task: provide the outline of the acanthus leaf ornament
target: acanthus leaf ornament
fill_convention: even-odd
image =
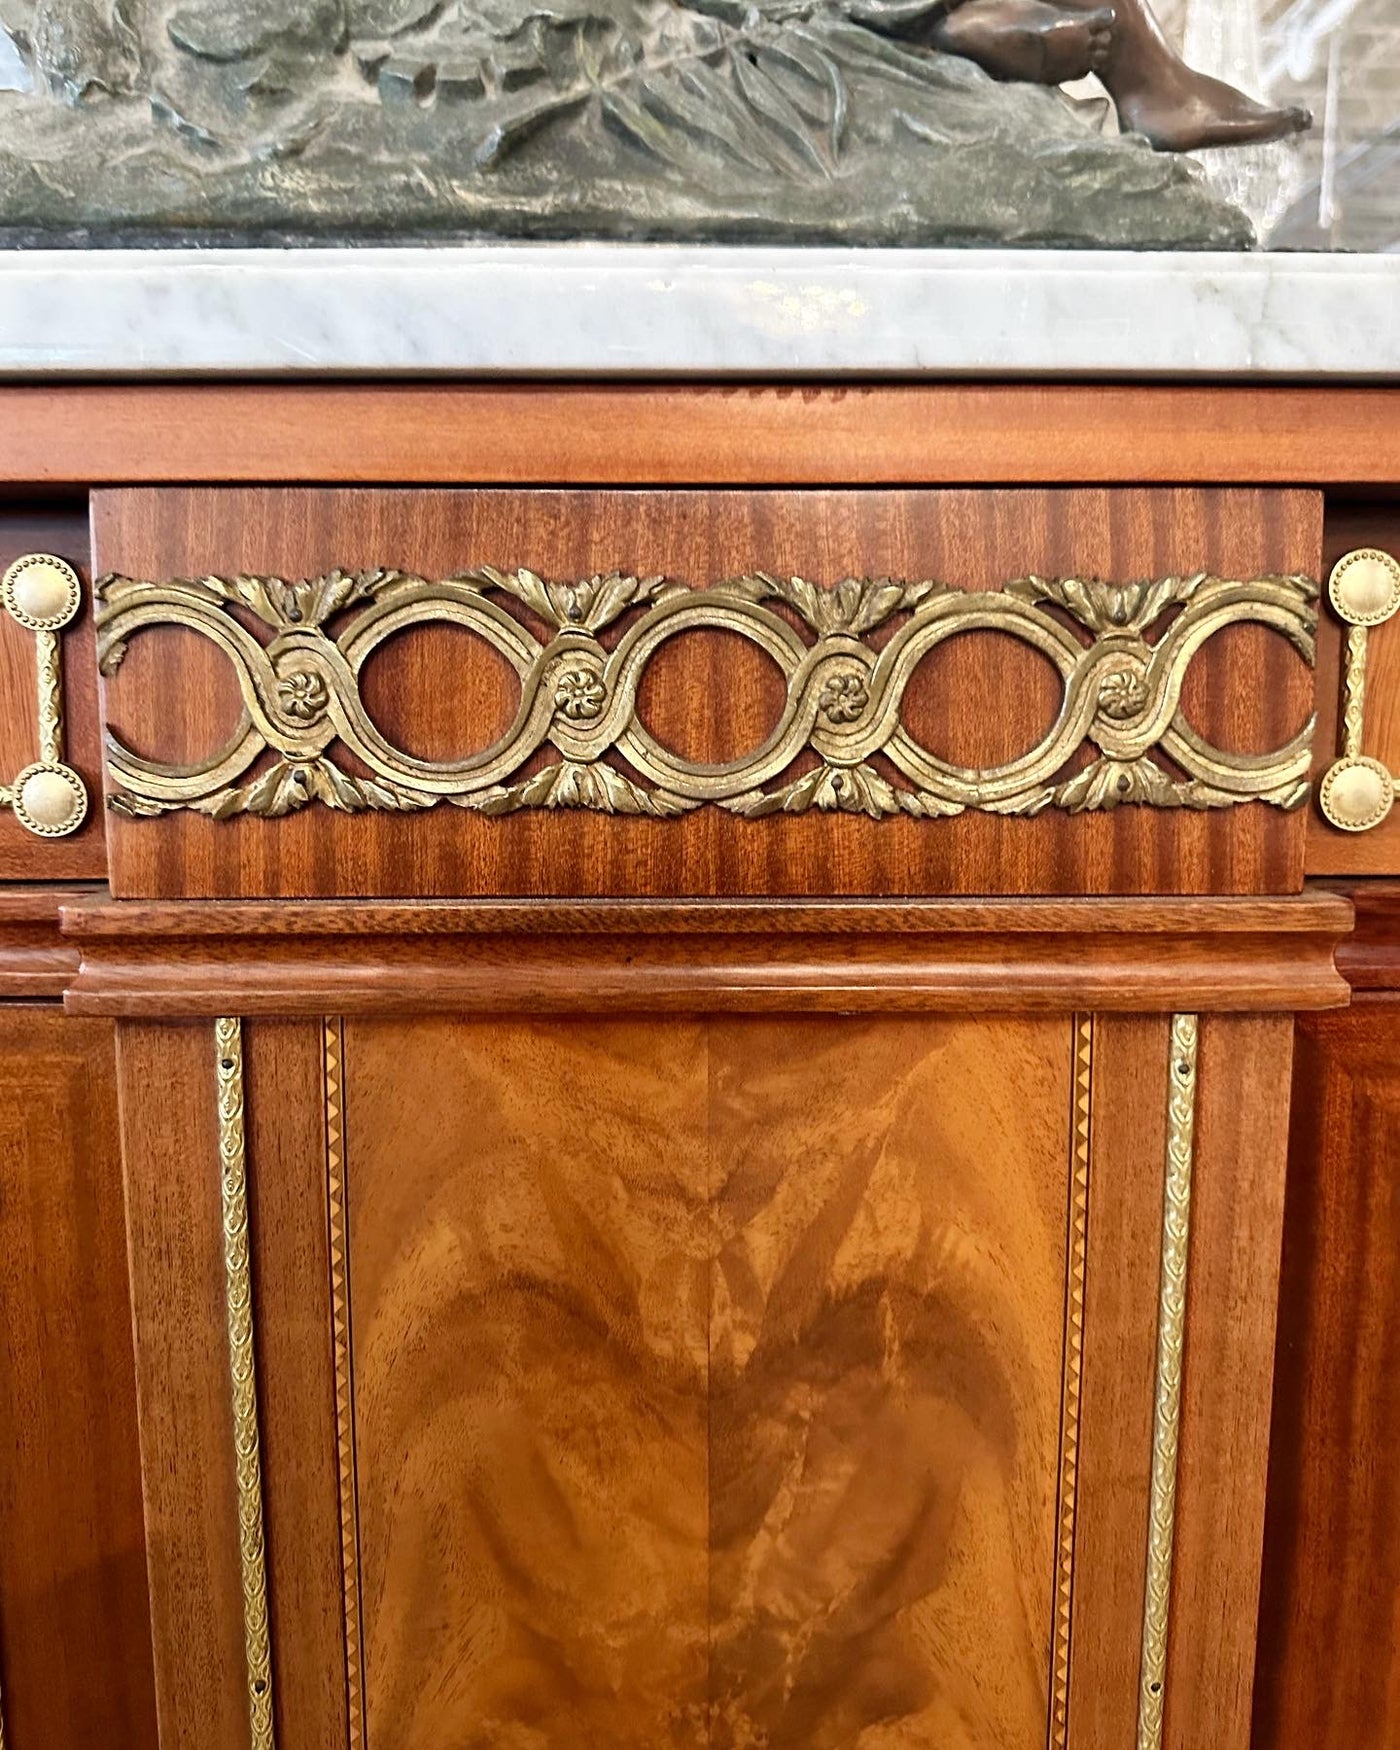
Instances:
[[[1068,612],[1091,633],[1126,632],[1140,634],[1172,606],[1190,600],[1200,586],[1210,580],[1202,573],[1187,577],[1176,576],[1121,585],[1095,579],[1030,577],[1008,584],[1007,591],[1034,605],[1050,601]]]
[[[792,608],[819,637],[841,632],[856,637],[877,629],[897,613],[916,610],[929,595],[942,587],[930,581],[911,584],[887,578],[863,579],[848,578],[827,589],[796,576],[782,578],[762,572],[728,582],[725,588],[754,602],[780,601]]]
[[[526,808],[559,809],[582,809],[615,814],[671,818],[686,813],[699,804],[660,790],[647,791],[604,762],[583,766],[568,761],[551,764],[520,784],[500,787],[477,797],[450,800],[494,818]]]
[[[779,813],[800,814],[812,810],[866,815],[878,819],[903,814],[921,818],[954,815],[963,812],[962,806],[893,785],[868,766],[839,767],[825,764],[773,791],[759,790],[723,803],[728,810],[751,820]]]
[[[1232,581],[1201,574],[1119,585],[1084,579],[1020,578],[999,591],[966,591],[940,583],[848,578],[829,588],[759,572],[698,590],[665,578],[606,573],[572,584],[485,567],[435,582],[396,569],[334,573],[297,583],[245,575],[148,583],[112,576],[99,583],[99,661],[112,674],[131,636],[150,626],[178,624],[211,639],[235,667],[245,709],[232,741],[203,767],[171,767],[137,756],[109,734],[114,809],[140,817],[188,808],[223,820],[242,813],[275,819],[315,803],[341,811],[429,809],[443,802],[493,816],[528,808],[573,808],[666,818],[712,803],[747,818],[813,811],[926,818],[977,810],[1013,815],[1108,810],[1127,804],[1206,810],[1258,799],[1291,810],[1307,798],[1312,723],[1270,755],[1236,755],[1214,748],[1192,729],[1179,703],[1186,669],[1205,642],[1227,626],[1250,622],[1273,628],[1312,663],[1317,586],[1302,576]],[[522,696],[501,739],[458,762],[422,761],[388,742],[366,714],[359,687],[362,664],[391,635],[442,620],[480,636],[513,668]],[[1053,727],[1030,752],[995,768],[958,767],[916,742],[900,717],[905,688],[924,657],[950,637],[993,630],[1028,643],[1057,669],[1064,695]],[[668,639],[690,631],[735,633],[757,647],[783,674],[787,698],[772,733],[744,758],[718,765],[683,759],[651,735],[637,709],[645,667]],[[1079,771],[1075,758],[1088,743],[1095,758]],[[250,612],[272,636],[248,630]]]
[[[630,608],[664,599],[683,591],[685,587],[659,576],[640,578],[615,572],[576,583],[547,582],[528,569],[506,574],[492,567],[483,567],[468,579],[484,590],[495,589],[514,597],[556,629],[576,628],[592,634],[604,629]]]

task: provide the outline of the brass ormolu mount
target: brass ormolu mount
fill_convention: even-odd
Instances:
[[[1335,612],[1348,626],[1341,756],[1326,771],[1319,789],[1319,804],[1326,819],[1337,829],[1352,832],[1368,831],[1381,823],[1390,812],[1394,799],[1395,781],[1384,763],[1363,754],[1366,668],[1369,629],[1387,622],[1400,608],[1400,561],[1377,549],[1358,549],[1344,555],[1332,569],[1327,592]]]
[[[62,663],[59,633],[79,612],[82,588],[75,570],[61,559],[45,554],[29,554],[13,562],[0,581],[0,602],[13,620],[35,635],[39,759],[21,770],[10,785],[0,785],[0,806],[9,806],[22,826],[36,836],[56,838],[74,833],[86,817],[89,799],[82,778],[63,760]]]
[[[96,582],[99,668],[111,676],[132,638],[150,627],[180,626],[209,640],[232,664],[244,705],[233,738],[203,765],[168,765],[140,756],[108,732],[112,808],[136,819],[189,809],[223,822],[244,814],[274,820],[314,804],[344,812],[421,810],[444,804],[498,817],[524,809],[578,808],[662,819],[710,804],[751,820],[818,811],[934,819],[976,810],[1011,815],[1110,810],[1124,804],[1211,810],[1256,801],[1297,809],[1309,795],[1312,720],[1284,746],[1259,755],[1231,754],[1198,736],[1180,706],[1188,666],[1217,631],[1245,622],[1272,628],[1313,664],[1317,585],[1301,576],[1224,579],[1200,573],[1114,585],[1093,579],[1021,577],[994,591],[968,591],[943,583],[848,577],[832,587],[756,572],[696,589],[674,579],[606,574],[570,584],[485,567],[440,580],[384,569],[294,581],[246,575],[148,581],[113,575]],[[498,740],[455,762],[428,762],[387,741],[366,712],[360,669],[389,636],[436,620],[456,624],[489,644],[515,671],[521,692],[513,723]],[[957,634],[1008,634],[1041,653],[1057,671],[1064,694],[1051,729],[1022,756],[996,767],[952,765],[919,743],[902,717],[905,691],[922,658]],[[787,701],[768,739],[736,760],[714,765],[679,756],[650,733],[637,703],[645,668],[669,638],[692,631],[733,633],[757,647],[782,674]],[[272,636],[254,636],[250,616]]]

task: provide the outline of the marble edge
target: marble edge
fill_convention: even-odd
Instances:
[[[1400,256],[1255,255],[1003,250],[889,250],[565,243],[404,248],[0,251],[0,378],[19,380],[137,376],[824,377],[1213,377],[1400,380]]]

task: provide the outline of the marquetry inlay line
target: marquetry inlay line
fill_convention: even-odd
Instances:
[[[215,1035],[227,1320],[230,1356],[235,1465],[251,1750],[273,1750],[275,1745],[254,1336],[254,1319],[247,1189],[242,1031],[239,1019],[226,1017],[215,1021]]]
[[[1093,1018],[1087,1015],[1075,1017],[1072,1105],[1072,1137],[1068,1206],[1060,1458],[1057,1517],[1056,1569],[1051,1669],[1050,1750],[1065,1750],[1068,1740],[1068,1721],[1075,1535],[1084,1342],[1085,1279],[1087,1255],[1092,1084]]]
[[[115,673],[130,639],[148,627],[181,626],[211,641],[233,667],[244,708],[231,741],[203,766],[167,765],[140,756],[108,732],[112,808],[138,818],[189,808],[220,821],[244,814],[273,819],[315,804],[343,812],[423,810],[445,803],[493,817],[524,809],[578,808],[665,819],[711,804],[748,819],[819,811],[932,819],[976,809],[1015,815],[1112,809],[1126,803],[1213,810],[1255,800],[1294,809],[1309,795],[1312,723],[1270,754],[1233,754],[1203,740],[1181,709],[1182,690],[1193,658],[1218,631],[1246,622],[1274,628],[1313,663],[1317,586],[1301,576],[1230,580],[1199,574],[1128,583],[1024,577],[994,591],[968,591],[942,583],[848,578],[830,588],[756,572],[699,589],[665,578],[606,575],[566,584],[485,568],[434,581],[395,570],[332,573],[300,582],[246,575],[151,582],[110,575],[99,582],[98,657],[104,674]],[[423,761],[384,738],[361,698],[361,668],[390,636],[437,620],[459,625],[484,641],[516,672],[521,702],[502,738],[456,762]],[[1004,765],[953,766],[920,744],[902,718],[906,689],[924,657],[951,638],[980,631],[1007,634],[1037,650],[1056,668],[1064,696],[1050,731],[1030,752]],[[742,758],[718,765],[684,759],[650,734],[637,707],[645,669],[670,638],[693,632],[731,633],[757,647],[782,675],[787,699],[771,735]],[[967,699],[969,719],[987,711],[985,699]],[[1093,757],[1072,769],[1087,744]]]
[[[324,1089],[330,1277],[341,1536],[347,1699],[350,1750],[365,1750],[363,1635],[360,1584],[349,1270],[349,1223],[346,1189],[343,1022],[336,1017],[324,1021]]]
[[[1153,1449],[1137,1744],[1139,1750],[1160,1750],[1163,1733],[1178,1464],[1196,1097],[1198,1021],[1194,1015],[1177,1015],[1171,1024],[1167,1140]]]

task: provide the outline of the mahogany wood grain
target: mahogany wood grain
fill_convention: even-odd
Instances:
[[[1400,882],[1372,878],[1357,880],[1328,882],[1328,890],[1343,896],[1353,905],[1356,919],[1353,932],[1339,942],[1336,956],[1338,969],[1354,991],[1400,991]]]
[[[10,1750],[150,1750],[156,1736],[132,1350],[122,1216],[116,1080],[111,1026],[68,1018],[53,1006],[0,1007],[0,1473],[0,1689]]]
[[[1307,871],[1310,876],[1400,875],[1400,809],[1374,828],[1358,833],[1341,832],[1328,823],[1313,798],[1308,826]],[[1368,631],[1364,752],[1382,762],[1400,779],[1400,618]],[[1400,498],[1380,497],[1329,500],[1324,526],[1324,578],[1341,555],[1359,547],[1374,547],[1400,558]],[[1315,741],[1314,782],[1340,754],[1346,629],[1324,598],[1319,630],[1317,683],[1318,723]]]
[[[1098,1015],[1094,1020],[1092,1128],[1084,1321],[1084,1362],[1069,1701],[1070,1750],[1099,1750],[1136,1743],[1148,1531],[1158,1310],[1158,1271],[1165,1167],[1169,1027],[1166,1020]]]
[[[615,902],[586,905],[449,903],[153,904],[113,903],[64,908],[65,935],[81,943],[82,965],[64,999],[74,1013],[114,1015],[272,1015],[643,1011],[890,1010],[1071,1011],[1277,1010],[1337,1006],[1349,997],[1332,955],[1353,921],[1349,901],[1333,894],[1307,894],[1284,899],[1001,901],[916,902],[909,905]]]
[[[1207,1017],[1201,1022],[1177,1505],[1164,1742],[1167,1750],[1248,1745],[1254,1676],[1285,1185],[1293,1024],[1291,1016]]]
[[[939,484],[1120,482],[1390,484],[1400,478],[1400,432],[1394,388],[1378,386],[1059,384],[818,385],[378,384],[201,383],[180,385],[0,387],[0,482],[66,484],[204,481],[487,483]]]
[[[362,1021],[346,1026],[346,1120],[360,1572],[364,1598],[367,1740],[377,1750],[532,1738],[542,1746],[595,1743],[619,1750],[706,1744],[706,1088],[701,1030],[693,1024],[599,1023],[579,1028]]]
[[[73,885],[58,887],[0,887],[0,1000],[60,997],[78,970],[79,955],[75,944],[63,940],[60,932],[61,910],[65,904],[80,905],[99,896],[99,888]]]
[[[88,557],[90,542],[85,502],[57,506],[0,506],[0,574],[18,557],[31,552],[50,552],[70,562],[83,582],[83,603],[78,616],[61,634],[65,762],[81,775],[89,794],[89,811],[83,824],[74,834],[58,839],[44,839],[25,831],[9,808],[0,809],[0,880],[65,881],[106,878],[106,863],[101,742]],[[9,785],[20,770],[39,758],[35,637],[0,609],[0,784]]]
[[[756,570],[832,583],[847,575],[925,578],[986,590],[1028,573],[1102,575],[1124,581],[1206,569],[1230,576],[1318,570],[1320,495],[1250,491],[898,492],[366,492],[172,489],[97,493],[93,518],[98,567],[148,579],[245,571],[292,577],[389,565],[440,578],[486,563],[569,579],[619,569],[701,585]],[[346,815],[317,806],[275,821],[184,814],[109,822],[114,891],[122,897],[315,895],[1123,893],[1295,891],[1301,884],[1305,815],[1256,804],[1225,810],[1126,808],[1073,816],[1051,809],[1033,819],[978,812],[935,821],[815,812],[748,821],[713,806],[664,821],[562,809],[492,818],[464,809]],[[1285,639],[1219,636],[1197,654],[1183,703],[1198,731],[1228,747],[1281,746],[1309,716],[1312,675]],[[917,692],[909,728],[936,754],[957,743],[991,761],[1008,742],[1028,750],[1045,731],[1049,697],[971,636],[951,640],[938,655],[936,680]],[[210,687],[205,660],[184,671],[186,639],[165,649],[159,686],[124,666],[104,687],[105,720],[134,746],[174,762],[226,742],[234,695]],[[713,640],[699,632],[677,639],[643,706],[733,756],[755,742],[777,705],[748,666],[716,686]],[[373,694],[381,729],[408,744],[443,733],[444,695],[458,712],[490,690],[486,670],[471,664],[460,684],[454,669],[419,672],[431,687]],[[488,746],[501,704],[483,725],[455,716],[460,753]],[[132,643],[173,636],[155,629]]]
[[[361,1568],[365,1598],[368,1741],[376,1750],[486,1743],[829,1750],[857,1741],[1028,1750],[1045,1742],[1060,1401],[1072,1028],[1064,1016],[1046,1020],[712,1021],[556,1023],[352,1022],[346,1029],[348,1167]]]
[[[1254,1750],[1312,1750],[1318,1746],[1382,1746],[1400,1742],[1400,1474],[1394,1457],[1400,1446],[1400,1133],[1400,1001],[1392,994],[1361,994],[1347,1012],[1299,1021],[1293,1085],[1294,1103],[1254,1730]]]
[[[324,1104],[320,1096],[323,1028],[318,1024],[265,1021],[244,1028],[245,1113],[259,1380],[270,1626],[274,1647],[287,1650],[272,1669],[278,1740],[299,1750],[347,1750],[347,1717],[344,1685],[327,1680],[344,1658],[341,1565],[327,1230]]]
[[[160,1750],[250,1750],[226,1307],[213,1032],[208,1022],[190,1025],[123,1025],[116,1030],[144,1500]]]
[[[1065,1016],[1036,1020],[725,1021],[712,1027],[707,1058],[713,1237],[709,1369],[710,1743],[714,1750],[842,1750],[851,1743],[936,1744],[950,1750],[1040,1748],[1048,1706],[1072,1115],[1073,1022]]]

